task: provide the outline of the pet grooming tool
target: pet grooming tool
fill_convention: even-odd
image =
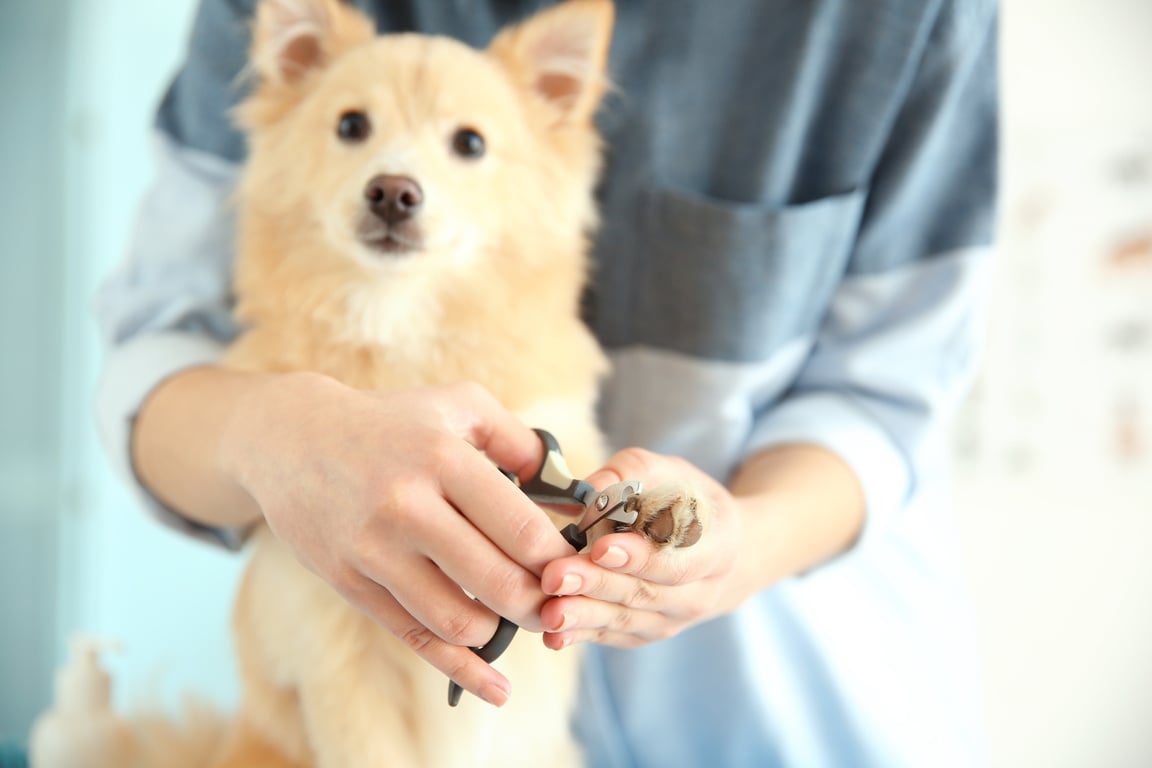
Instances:
[[[583,512],[578,522],[566,526],[561,532],[566,541],[578,552],[586,548],[588,531],[602,520],[611,520],[622,526],[629,526],[635,523],[639,513],[630,502],[642,491],[642,484],[638,481],[620,481],[597,492],[589,483],[574,477],[568,468],[559,445],[554,436],[542,429],[535,429],[545,448],[544,458],[538,471],[527,481],[520,484],[521,490],[532,500],[542,504],[581,507]],[[492,639],[483,646],[471,649],[489,664],[498,658],[510,644],[518,628],[512,621],[502,617]],[[450,680],[448,698],[450,706],[457,706],[464,689]]]

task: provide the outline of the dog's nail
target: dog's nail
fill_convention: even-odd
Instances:
[[[626,551],[619,547],[615,546],[610,546],[595,562],[602,567],[611,568],[617,568],[626,564],[628,560],[628,555]]]
[[[479,692],[480,698],[489,703],[497,707],[501,707],[506,703],[510,696],[510,692],[496,683],[488,683],[481,688]]]
[[[556,593],[558,595],[570,595],[577,594],[582,587],[583,583],[581,577],[576,574],[569,573],[564,576],[560,585]]]

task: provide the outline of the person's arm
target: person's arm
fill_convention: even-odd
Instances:
[[[221,447],[230,424],[262,388],[270,384],[270,377],[211,366],[199,366],[179,371],[157,386],[142,406],[134,422],[131,443],[131,462],[139,481],[170,509],[181,511],[188,520],[211,529],[245,529],[263,520],[259,506],[238,480],[234,470],[221,461]]]
[[[784,578],[810,570],[848,550],[854,545],[863,527],[866,504],[860,480],[844,459],[830,450],[812,444],[787,444],[764,449],[747,460],[729,484],[732,499],[743,508],[741,519],[747,538],[745,543],[756,548],[738,560],[750,571],[745,577],[751,594],[768,587]]]
[[[926,448],[956,405],[974,370],[994,222],[997,154],[996,13],[947,5],[931,36],[868,189],[868,202],[852,261],[833,300],[810,356],[784,398],[762,413],[749,438],[747,458],[724,487],[682,460],[631,449],[615,456],[593,480],[598,486],[625,476],[653,484],[671,478],[693,481],[715,502],[714,524],[694,547],[655,554],[639,536],[618,533],[596,541],[587,557],[569,556],[546,567],[542,586],[557,598],[544,605],[543,619],[550,648],[586,640],[630,647],[673,635],[692,625],[733,610],[759,590],[808,571],[867,542],[915,492]]]

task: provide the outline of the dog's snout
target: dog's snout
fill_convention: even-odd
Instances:
[[[407,220],[418,212],[423,202],[423,193],[419,184],[409,177],[390,175],[379,175],[370,180],[365,189],[365,197],[373,214],[390,225]]]

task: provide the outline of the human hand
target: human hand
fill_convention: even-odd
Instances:
[[[546,598],[538,582],[545,564],[571,551],[547,516],[492,466],[492,462],[525,478],[541,461],[540,439],[478,386],[456,385],[386,393],[361,392],[316,374],[288,374],[271,378],[258,396],[250,398],[222,440],[222,458],[259,506],[271,530],[308,567],[350,602],[408,644],[419,655],[469,691],[499,706],[509,695],[509,681],[468,649],[491,639],[501,614],[530,630],[541,631],[540,610]]]
[[[558,596],[545,603],[540,616],[545,629],[545,645],[556,650],[576,642],[589,641],[623,647],[636,647],[675,635],[693,625],[735,609],[755,590],[739,563],[742,510],[740,502],[729,491],[687,461],[634,448],[615,454],[605,466],[587,479],[597,489],[625,479],[642,481],[645,488],[655,488],[670,482],[687,484],[706,496],[713,509],[710,523],[698,542],[688,547],[659,549],[636,532],[608,534],[595,541],[585,554],[571,555],[551,562],[544,569],[541,582],[546,593]]]

